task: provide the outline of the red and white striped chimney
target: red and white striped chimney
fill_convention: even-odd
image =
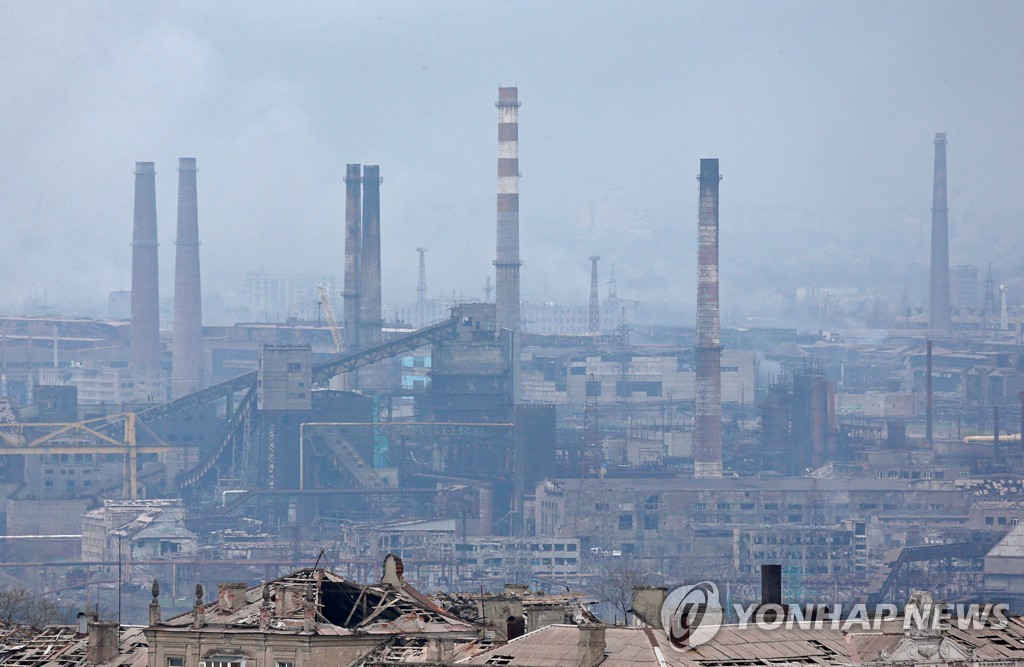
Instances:
[[[511,368],[513,387],[513,401],[519,403],[519,393],[518,353],[520,333],[520,272],[521,262],[519,252],[519,178],[518,113],[520,105],[517,87],[500,87],[497,105],[498,113],[497,249],[495,262],[496,322],[499,332],[511,332]]]

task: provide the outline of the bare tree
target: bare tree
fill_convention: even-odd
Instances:
[[[600,576],[595,583],[595,593],[601,601],[610,604],[617,618],[621,617],[624,621],[628,620],[628,614],[632,608],[633,588],[652,585],[654,578],[649,571],[641,570],[634,565],[627,563],[621,563]]]
[[[20,586],[0,588],[0,621],[10,625],[25,625],[42,628],[48,625],[59,625],[72,623],[74,619],[73,611],[70,607],[46,598]]]

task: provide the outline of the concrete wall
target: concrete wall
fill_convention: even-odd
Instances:
[[[7,535],[63,535],[80,534],[82,515],[88,508],[89,499],[8,499],[6,507]],[[5,559],[10,561],[33,560],[54,560],[62,558],[77,558],[80,550],[80,540],[70,539],[55,540],[5,540]]]

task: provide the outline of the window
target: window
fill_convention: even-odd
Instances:
[[[657,514],[648,514],[644,516],[644,530],[658,530],[659,524],[659,519]]]
[[[619,530],[631,530],[633,527],[633,516],[630,514],[623,514],[619,516],[618,526],[619,524]]]
[[[213,656],[205,660],[205,667],[245,667],[245,659],[240,656]]]
[[[291,661],[276,661],[275,663],[275,667],[294,667],[294,663]]]
[[[184,658],[179,656],[174,656],[166,658],[167,667],[184,667]]]

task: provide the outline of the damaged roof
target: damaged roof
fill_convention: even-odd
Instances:
[[[40,631],[36,631],[30,636],[7,634],[0,638],[0,665],[7,667],[83,667],[94,665],[87,660],[88,636],[79,634],[76,627],[62,626],[50,626]],[[120,628],[118,653],[110,661],[99,663],[105,667],[146,667],[148,663],[148,645],[142,627],[131,626]]]
[[[254,630],[283,633],[308,633],[306,620],[307,610],[311,610],[315,628],[311,633],[323,635],[370,634],[408,634],[463,633],[469,636],[475,634],[474,626],[439,607],[403,580],[399,585],[364,585],[349,581],[335,573],[321,569],[306,568],[244,591],[244,601],[234,608],[228,596],[202,605],[203,625],[225,630],[249,631]],[[191,630],[194,620],[194,611],[163,621],[158,628]]]

